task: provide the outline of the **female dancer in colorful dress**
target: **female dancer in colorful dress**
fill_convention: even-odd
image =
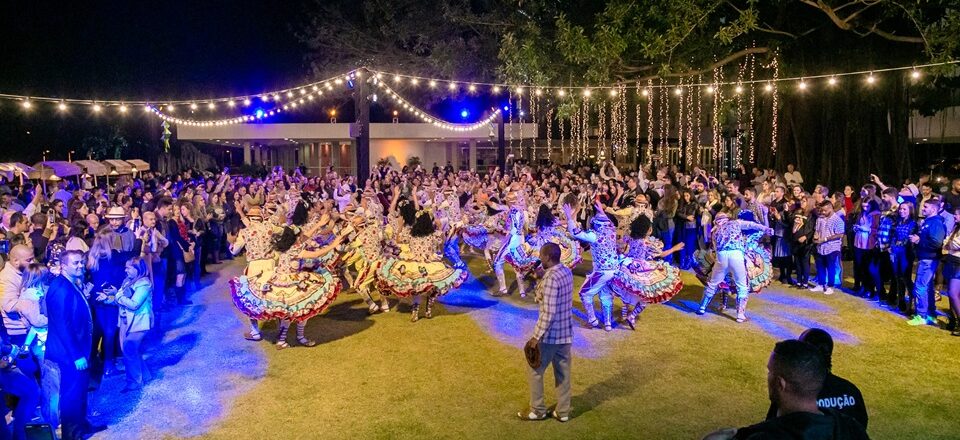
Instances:
[[[377,272],[377,282],[381,291],[402,298],[411,297],[413,301],[411,316],[412,323],[418,321],[421,298],[426,295],[427,303],[425,314],[426,318],[432,318],[432,306],[438,297],[459,286],[467,277],[466,269],[452,268],[443,262],[442,250],[444,238],[442,231],[437,229],[432,216],[427,211],[419,211],[405,243],[400,243],[401,250],[397,257],[386,259]]]
[[[507,207],[500,204],[498,199],[492,198],[485,191],[481,190],[475,195],[474,208],[468,215],[471,219],[470,223],[464,227],[462,236],[465,243],[483,252],[486,261],[491,271],[494,266],[494,259],[493,254],[499,251],[503,246],[505,239],[504,225],[506,225]]]
[[[543,245],[549,242],[556,244],[561,248],[561,254],[560,263],[573,270],[581,261],[581,250],[578,242],[570,237],[562,227],[547,204],[541,204],[536,215],[536,231],[528,235],[526,241],[518,251],[507,254],[506,259],[523,278],[518,277],[518,283],[522,283],[529,274],[535,269],[539,262],[539,252]],[[521,297],[525,296],[525,291],[521,288]]]
[[[681,291],[683,285],[678,268],[665,262],[662,258],[683,248],[685,243],[680,243],[665,251],[663,242],[652,236],[652,222],[646,215],[640,215],[630,224],[629,235],[624,239],[627,249],[621,266],[612,282],[613,291],[624,303],[621,319],[634,330],[637,316],[645,309],[647,304],[656,304],[666,302]],[[629,311],[629,304],[634,308]]]
[[[354,227],[358,231],[355,238],[349,244],[351,248],[346,259],[346,264],[355,268],[357,273],[353,286],[368,305],[368,313],[389,312],[389,303],[386,296],[382,294],[379,306],[371,297],[370,288],[376,279],[376,273],[383,261],[382,253],[383,227],[382,207],[379,201],[371,191],[365,191],[361,201],[361,206],[356,212],[351,221]]]
[[[239,201],[237,201],[237,211],[245,227],[239,231],[237,236],[230,245],[230,251],[233,255],[237,255],[245,248],[247,265],[242,275],[234,278],[230,281],[232,298],[237,307],[242,311],[249,309],[242,304],[244,297],[241,293],[241,286],[248,290],[259,291],[261,283],[267,279],[274,270],[276,264],[270,240],[274,226],[263,218],[260,207],[251,207],[245,215]],[[259,342],[262,338],[258,322],[259,316],[250,316],[250,330],[243,335],[245,339]]]

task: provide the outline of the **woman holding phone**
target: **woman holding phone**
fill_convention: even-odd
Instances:
[[[96,234],[91,247],[87,255],[86,267],[90,277],[90,281],[94,287],[94,292],[107,290],[118,286],[123,279],[121,268],[122,258],[119,251],[111,249],[116,234],[107,227]],[[103,375],[107,376],[115,374],[120,370],[117,365],[117,328],[118,310],[116,305],[95,302],[92,306],[94,329],[94,347],[100,347],[100,356],[103,362]]]
[[[115,324],[119,329],[120,338],[128,382],[121,392],[127,392],[141,389],[146,382],[153,378],[143,358],[141,346],[145,336],[154,325],[152,305],[152,285],[146,262],[141,257],[135,257],[128,261],[124,267],[125,278],[120,288],[112,288],[100,293],[97,299],[99,303],[108,304],[119,308],[118,319]]]

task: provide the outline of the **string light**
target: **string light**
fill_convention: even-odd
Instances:
[[[914,68],[911,72],[911,78],[915,80],[920,78],[921,74],[920,73],[917,69]]]
[[[491,124],[500,114],[500,109],[495,110],[483,120],[472,124],[454,124],[429,115],[427,112],[411,104],[388,86],[381,82],[379,82],[375,85],[385,90],[387,95],[406,111],[419,118],[424,122],[448,130],[460,132],[466,132],[475,130]],[[331,115],[335,115],[335,110],[331,110]]]
[[[559,97],[565,97],[566,93],[567,92],[563,89],[559,89],[557,93]]]
[[[191,103],[190,105],[190,109],[192,110],[196,110],[198,107],[196,103]]]
[[[712,85],[707,87],[706,91],[708,94],[712,94],[714,92],[714,88]]]
[[[58,105],[58,109],[61,111],[66,111],[68,107],[67,107],[66,103],[62,102],[61,101]]]
[[[32,105],[33,104],[29,101],[31,100],[24,100],[22,103],[22,107],[25,109],[30,109]]]
[[[100,112],[102,109],[101,105],[99,104],[93,104],[92,109],[95,112]]]
[[[209,103],[208,104],[208,109],[211,110],[211,111],[216,109],[216,107],[215,103],[211,102]]]
[[[837,83],[837,79],[834,77],[830,77],[828,80],[828,84],[831,86],[835,86]]]
[[[122,113],[126,113],[127,109],[126,105],[120,105],[118,108],[119,112]]]
[[[773,86],[769,81],[766,85],[765,83],[764,89],[766,92],[770,92],[773,90]]]
[[[875,80],[875,78],[872,72],[868,75],[868,76],[866,80],[868,84],[874,84]]]
[[[588,98],[592,95],[592,91],[589,89],[584,89],[583,92],[583,96]]]
[[[247,98],[243,100],[244,107],[245,106],[250,106],[251,104],[251,100],[248,98]]]
[[[645,88],[641,91],[641,95],[644,97],[648,97],[648,96],[650,93],[649,88]]]
[[[451,91],[455,91],[457,88],[457,84],[454,82],[450,82],[448,86],[448,89]]]
[[[499,94],[501,91],[501,90],[500,86],[495,86],[492,88],[492,92],[495,94]]]
[[[680,96],[683,93],[681,88],[678,87],[674,89],[674,93],[676,96]]]
[[[169,104],[167,107],[167,111],[172,113],[173,112],[174,112],[176,108],[173,104]]]
[[[471,83],[468,87],[469,92],[471,92],[472,93],[477,91],[477,89],[476,85],[472,84]]]
[[[741,85],[737,85],[735,88],[735,93],[739,94],[743,92],[743,88]]]
[[[801,79],[798,85],[798,88],[801,90],[806,90],[807,86],[806,82],[802,79]]]

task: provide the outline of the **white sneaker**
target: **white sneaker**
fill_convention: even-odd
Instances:
[[[823,291],[825,295],[832,295],[834,292],[834,290],[830,287],[826,287]]]
[[[814,292],[823,292],[825,291],[823,287],[819,285],[815,285],[815,286],[809,289],[809,291]]]

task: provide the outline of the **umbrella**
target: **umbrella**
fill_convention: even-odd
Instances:
[[[53,177],[60,178],[80,175],[84,172],[81,167],[73,163],[64,161],[46,161],[35,164],[33,171],[28,174],[31,179],[54,180],[58,180]]]
[[[79,160],[72,162],[79,166],[83,169],[86,174],[93,176],[103,176],[108,174],[109,170],[107,166],[97,161],[91,160]]]

